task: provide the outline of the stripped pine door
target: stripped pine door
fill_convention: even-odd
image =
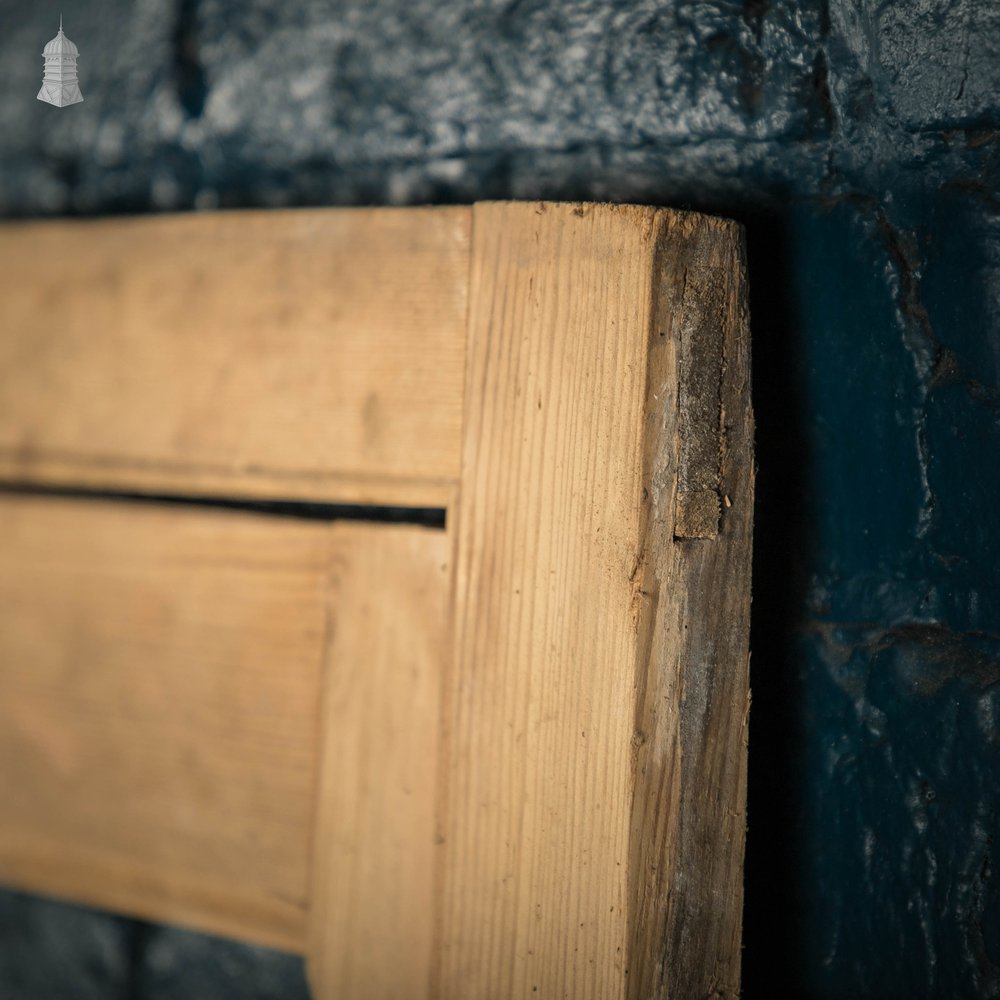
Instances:
[[[743,234],[728,221],[638,206],[487,202],[470,208],[257,212],[0,226],[0,653],[0,785],[10,806],[0,820],[0,878],[5,884],[302,952],[316,998],[618,998],[736,996],[739,986],[745,796],[750,537],[754,496]],[[360,505],[394,508],[393,523],[337,519]],[[315,514],[320,520],[274,518],[273,511]]]

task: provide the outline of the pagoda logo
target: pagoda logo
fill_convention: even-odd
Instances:
[[[58,34],[46,44],[43,50],[44,74],[42,86],[37,96],[38,100],[46,102],[58,107],[62,107],[82,102],[83,98],[78,84],[77,71],[78,48],[63,32],[61,16]]]

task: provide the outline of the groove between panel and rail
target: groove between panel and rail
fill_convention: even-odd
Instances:
[[[0,499],[6,496],[71,499],[92,502],[117,502],[201,508],[247,512],[265,516],[324,522],[349,521],[414,525],[442,529],[446,528],[446,509],[441,507],[409,507],[292,500],[275,498],[257,499],[211,495],[190,495],[94,489],[72,486],[56,486],[0,481]]]

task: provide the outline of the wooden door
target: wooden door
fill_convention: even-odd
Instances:
[[[739,983],[745,795],[749,584],[753,465],[742,231],[730,222],[646,207],[487,202],[470,208],[280,211],[0,226],[0,788],[0,879],[6,884],[304,953],[316,998],[735,997]]]

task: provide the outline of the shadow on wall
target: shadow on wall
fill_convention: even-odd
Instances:
[[[757,464],[751,629],[751,686],[753,698],[750,733],[743,970],[744,995],[752,1000],[775,997],[775,965],[780,961],[786,988],[805,988],[809,970],[796,967],[802,960],[806,924],[802,918],[809,890],[802,882],[803,867],[797,855],[798,795],[803,781],[801,687],[797,650],[788,625],[799,618],[806,596],[811,545],[808,477],[811,463],[804,426],[805,401],[802,396],[800,342],[793,292],[789,285],[790,256],[794,251],[782,217],[776,215],[743,215],[747,231]]]

